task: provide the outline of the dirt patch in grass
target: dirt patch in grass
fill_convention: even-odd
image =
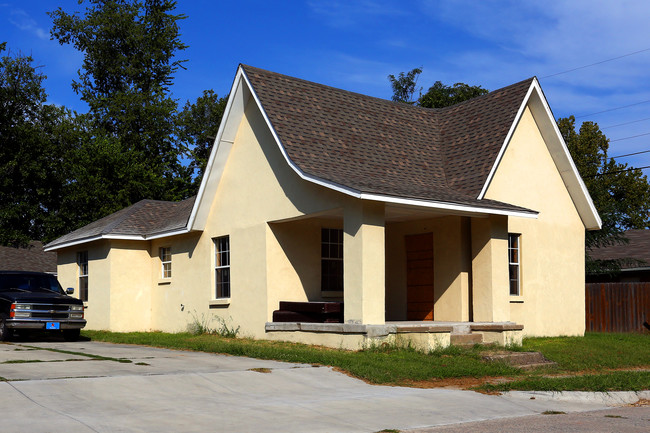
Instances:
[[[466,377],[461,377],[457,378],[453,378],[435,379],[419,381],[407,380],[395,385],[417,388],[422,388],[426,389],[431,388],[445,388],[466,390],[487,384],[496,384],[514,380],[516,378],[496,377],[484,377],[480,378]]]

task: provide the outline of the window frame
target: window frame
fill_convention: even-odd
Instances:
[[[344,260],[343,229],[337,228],[321,227],[321,240],[320,244],[321,248],[321,292],[343,292],[344,288]]]
[[[521,296],[521,234],[515,233],[508,233],[508,256],[509,278],[509,292],[510,296]],[[516,270],[515,275],[513,275],[513,270]]]
[[[89,278],[88,265],[88,250],[77,252],[78,276],[79,297],[82,301],[87,302],[88,300],[88,282]]]
[[[161,272],[160,277],[164,280],[168,280],[172,278],[172,251],[170,246],[164,247],[159,247],[159,256],[161,264]],[[168,260],[166,260],[166,256],[168,256]]]
[[[226,235],[213,238],[214,250],[214,268],[215,282],[214,291],[215,299],[229,299],[231,295],[231,279],[230,266],[231,262],[230,257],[230,239],[229,235]]]

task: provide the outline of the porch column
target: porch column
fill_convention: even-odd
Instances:
[[[344,323],[385,324],[385,216],[383,203],[356,200],[344,209]]]
[[[478,322],[490,322],[509,321],[510,317],[509,294],[507,216],[502,216],[493,215],[486,218],[471,218],[472,267],[472,289],[473,321]]]

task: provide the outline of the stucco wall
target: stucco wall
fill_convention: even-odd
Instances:
[[[585,229],[569,194],[541,136],[530,110],[526,109],[487,191],[486,198],[500,200],[538,211],[538,219],[517,218],[509,217],[508,222],[508,232],[521,234],[521,296],[510,296],[510,319],[525,326],[524,331],[525,335],[582,335],[585,328],[584,234]],[[501,289],[508,293],[510,289],[506,286]]]
[[[269,321],[280,300],[320,300],[320,227],[343,227],[342,208],[350,204],[351,198],[300,179],[286,163],[255,104],[249,101],[230,153],[214,199],[205,229],[197,243],[195,255],[201,255],[195,265],[195,275],[188,277],[186,287],[192,286],[196,293],[191,297],[197,301],[196,312],[200,315],[219,316],[232,326],[240,326],[241,335],[260,337],[265,335],[264,324]],[[214,299],[214,264],[212,238],[230,235],[231,261],[231,296],[229,300]],[[318,215],[323,213],[335,214],[324,221]],[[308,219],[299,219],[310,214]]]
[[[107,282],[110,290],[110,329],[117,332],[149,329],[151,317],[151,279],[148,270],[150,260],[148,242],[143,242],[119,240],[109,241],[110,278]],[[93,259],[89,259],[89,281],[96,276],[90,266]],[[90,293],[89,295],[89,316],[94,316],[94,311],[90,309]]]
[[[110,285],[111,277],[111,265],[109,241],[96,241],[76,247],[72,247],[57,251],[57,266],[58,278],[61,284],[65,288],[71,287],[75,289],[74,296],[79,298],[80,294],[79,281],[79,271],[77,261],[77,252],[88,251],[88,301],[86,302],[85,317],[87,321],[87,329],[103,330],[110,328],[111,301]]]

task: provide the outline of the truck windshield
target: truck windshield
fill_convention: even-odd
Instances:
[[[55,277],[47,275],[0,275],[0,290],[9,290],[14,289],[32,292],[39,291],[51,291],[62,294],[65,293]]]

